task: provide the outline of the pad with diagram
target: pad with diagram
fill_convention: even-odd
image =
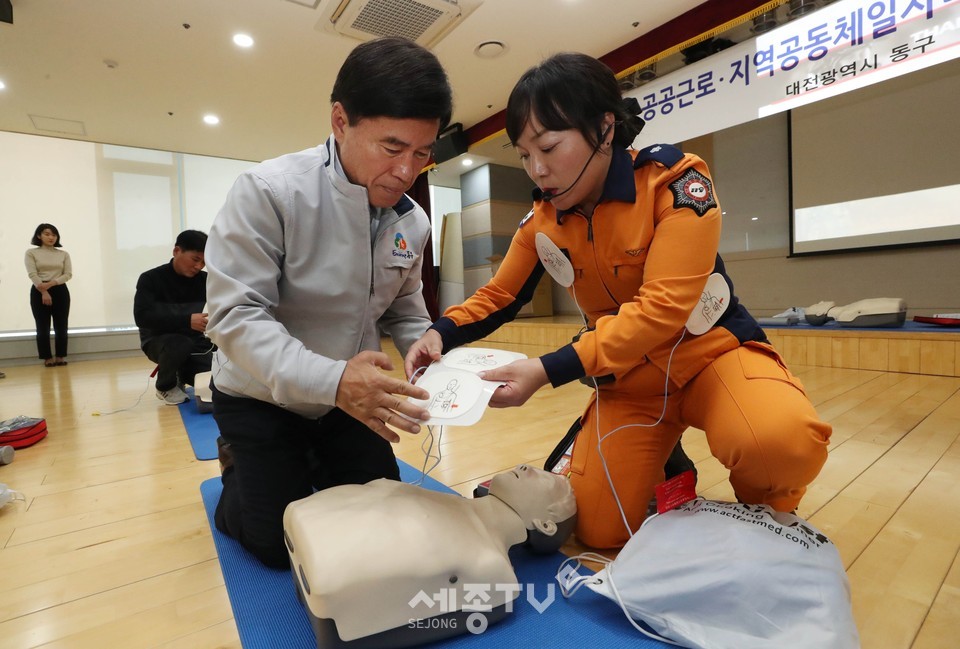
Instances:
[[[501,384],[495,381],[487,381],[479,378],[478,373],[497,368],[528,357],[524,354],[495,349],[462,347],[453,350],[427,368],[416,382],[417,386],[429,391],[430,398],[425,400],[409,399],[413,403],[425,408],[430,412],[430,419],[424,422],[428,425],[469,426],[479,421],[493,393]]]

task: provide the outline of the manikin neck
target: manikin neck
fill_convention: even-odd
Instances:
[[[492,495],[488,495],[469,501],[473,507],[475,512],[483,522],[492,535],[500,539],[507,548],[527,540],[527,532],[524,522],[516,512],[501,500]]]

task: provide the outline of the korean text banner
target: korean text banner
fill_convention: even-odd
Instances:
[[[625,94],[638,99],[646,125],[642,135],[642,143],[660,142],[675,143],[827,98],[960,57],[960,0],[842,0],[679,70]]]

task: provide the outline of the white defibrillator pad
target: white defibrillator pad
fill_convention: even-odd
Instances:
[[[696,336],[707,332],[720,318],[729,306],[730,298],[730,289],[724,277],[718,273],[714,273],[709,276],[698,303],[686,322],[686,329]]]
[[[420,423],[428,425],[469,426],[479,421],[495,390],[500,386],[501,382],[481,380],[477,373],[491,370],[521,359],[528,358],[525,354],[494,349],[471,347],[461,347],[453,350],[429,366],[416,382],[417,387],[423,388],[430,394],[430,398],[423,400],[410,398],[410,402],[426,409],[430,414],[430,419]]]
[[[570,261],[550,238],[542,232],[538,232],[535,237],[535,242],[539,258],[549,275],[561,286],[569,288],[574,282],[574,269]]]

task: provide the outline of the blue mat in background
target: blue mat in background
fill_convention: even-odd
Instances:
[[[197,410],[196,400],[192,386],[185,389],[191,400],[177,405],[195,456],[198,460],[211,460],[219,458],[216,440],[219,436],[219,429],[211,413],[200,414]]]
[[[857,327],[843,326],[834,320],[819,326],[809,324],[804,321],[792,325],[784,324],[761,324],[761,328],[803,330],[857,331],[870,331],[883,333],[892,332],[912,332],[960,333],[960,328],[917,322],[910,320],[904,322],[902,326],[890,327]]]
[[[583,587],[570,600],[563,600],[553,578],[564,557],[559,553],[546,557],[533,555],[519,546],[510,551],[518,582],[524,587],[507,618],[478,635],[467,634],[428,646],[447,649],[484,649],[521,647],[582,648],[587,647],[659,649],[672,646],[646,638],[634,629],[613,602]],[[214,525],[213,516],[222,488],[220,478],[203,481],[200,488],[243,649],[315,649],[317,645],[309,619],[297,597],[290,572],[265,567],[249,554],[233,539],[219,532]],[[540,614],[525,598],[530,588],[539,602],[547,599],[549,584],[553,584],[556,599]],[[401,477],[406,483],[420,479],[420,471],[399,460]],[[423,486],[436,491],[456,493],[448,487],[427,476]]]

